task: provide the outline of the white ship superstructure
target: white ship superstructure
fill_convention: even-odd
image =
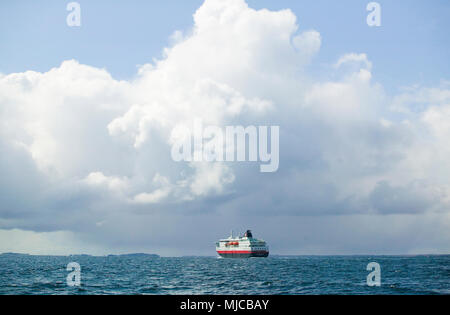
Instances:
[[[222,257],[227,258],[239,258],[262,257],[268,257],[269,253],[269,248],[264,240],[253,238],[251,231],[247,229],[247,232],[242,236],[238,237],[234,237],[232,232],[230,237],[226,239],[222,239],[216,243],[216,250],[218,254]]]

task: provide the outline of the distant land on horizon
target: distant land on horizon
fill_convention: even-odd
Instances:
[[[161,256],[157,254],[149,253],[139,253],[117,254],[98,255],[84,254],[55,255],[34,254],[22,253],[7,252],[3,253],[0,253],[0,257],[5,256],[39,256],[62,257],[124,257],[137,258],[141,257],[152,258],[159,258],[163,257],[170,258],[197,258],[218,257],[213,255],[196,255],[174,256]],[[385,256],[386,257],[403,257],[426,256],[449,256],[450,252],[445,254],[441,253],[431,254],[428,253],[424,254],[340,254],[333,254],[329,255],[325,254],[317,255],[319,254],[285,254],[287,255],[279,254],[272,254],[268,257],[287,257],[285,258],[294,257],[315,257],[313,256],[320,257],[351,257],[351,256],[355,257],[359,256],[364,257],[368,256],[379,257]]]
[[[59,255],[40,255],[21,253],[5,252],[7,253],[0,253],[0,256],[44,256],[65,257],[84,257],[82,256],[89,257],[145,257],[158,258],[161,257],[157,254],[140,253],[118,254],[99,255],[81,254]]]

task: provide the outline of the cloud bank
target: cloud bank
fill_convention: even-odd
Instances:
[[[394,96],[385,94],[382,83],[374,82],[371,71],[374,66],[365,53],[353,52],[340,56],[329,66],[330,80],[316,81],[307,68],[321,48],[321,36],[317,30],[302,30],[293,11],[253,10],[242,0],[206,0],[194,15],[192,30],[174,32],[171,46],[164,49],[164,58],[142,66],[131,81],[116,81],[107,71],[69,60],[43,74],[31,71],[0,75],[0,226],[3,235],[12,235],[51,232],[60,237],[71,234],[67,250],[78,251],[88,248],[97,253],[110,251],[151,250],[170,255],[195,253],[214,254],[209,244],[235,226],[244,230],[249,226],[264,234],[281,253],[427,252],[449,251],[450,199],[450,84],[444,80],[438,87],[410,86]],[[210,125],[280,125],[280,168],[275,174],[260,174],[258,163],[174,162],[171,158],[171,147],[196,118]],[[0,242],[0,251],[10,250],[5,236]],[[182,245],[187,240],[195,241],[197,245]],[[41,246],[30,241],[29,249]],[[424,239],[414,239],[418,230]],[[74,245],[73,236],[80,240]]]

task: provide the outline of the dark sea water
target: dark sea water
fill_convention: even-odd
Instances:
[[[124,256],[106,257],[74,256],[68,257],[12,255],[0,255],[0,294],[196,294],[237,294],[254,295],[277,294],[287,295],[298,294],[450,294],[450,256],[330,256],[270,257],[266,259],[220,259],[213,257],[173,258],[131,257]],[[78,262],[81,267],[81,287],[69,287],[66,282],[67,274],[66,267],[69,262]],[[369,287],[365,281],[370,272],[365,269],[369,262],[378,262],[381,266],[381,287]]]

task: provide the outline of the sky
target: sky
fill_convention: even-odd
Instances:
[[[166,256],[213,255],[215,240],[251,228],[255,237],[265,238],[274,254],[434,254],[450,253],[450,74],[449,53],[450,6],[447,1],[378,1],[381,7],[381,27],[367,26],[367,1],[220,0],[158,1],[80,1],[81,26],[67,26],[67,1],[19,1],[2,1],[0,11],[0,251],[40,254],[97,254],[145,252]],[[257,162],[174,162],[170,150],[183,134],[182,129],[199,119],[210,126],[280,126],[279,168],[274,173],[261,173]]]

